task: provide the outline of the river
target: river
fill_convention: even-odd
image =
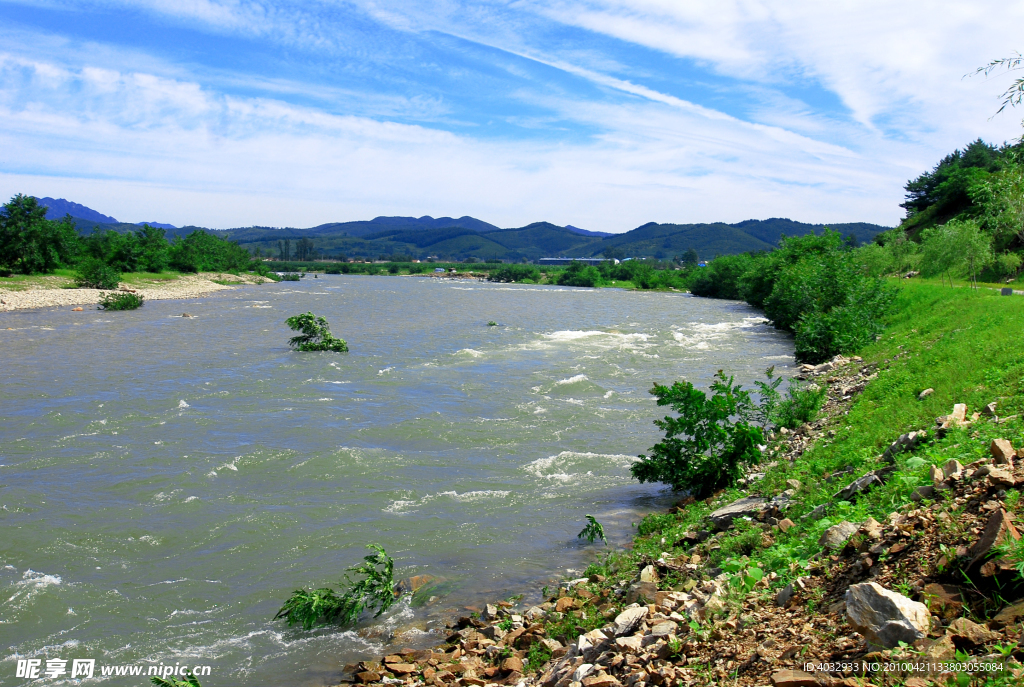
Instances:
[[[47,310],[0,313],[0,419],[0,685],[14,685],[17,659],[66,659],[68,673],[32,684],[79,684],[69,678],[73,659],[94,659],[98,666],[168,664],[212,666],[203,686],[264,684],[335,685],[342,664],[380,654],[389,635],[402,644],[431,642],[444,615],[487,600],[538,590],[545,581],[584,567],[606,548],[575,540],[588,512],[604,524],[612,545],[626,545],[642,515],[673,503],[670,490],[630,479],[629,464],[659,438],[651,384],[685,378],[704,388],[720,367],[747,384],[773,364],[785,373],[793,365],[792,342],[743,303],[700,299],[684,294],[483,283],[440,279],[323,275],[314,279],[243,288],[186,301],[154,301],[130,312]],[[385,616],[352,632],[329,628],[307,632],[270,620],[293,588],[333,584],[366,553],[367,543],[380,543],[395,558],[397,576],[432,575],[437,599],[416,610],[404,600]],[[346,354],[291,352],[284,318],[307,310],[323,316],[352,349]],[[143,685],[146,678],[111,677],[103,685]]]

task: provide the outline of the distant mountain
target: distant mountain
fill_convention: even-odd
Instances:
[[[176,229],[178,228],[174,225],[156,222],[137,222],[136,225],[141,227],[147,224],[151,227],[157,228],[161,228],[167,230]]]
[[[594,237],[607,237],[615,235],[609,232],[591,231],[587,230],[572,226],[573,225],[566,225],[565,229],[580,235]]]
[[[264,255],[277,255],[286,240],[294,251],[294,243],[303,238],[313,239],[316,250],[323,255],[376,258],[382,256],[429,257],[458,260],[472,257],[483,260],[533,260],[543,257],[597,257],[601,256],[671,258],[694,248],[702,259],[750,251],[766,251],[776,247],[783,236],[797,236],[822,231],[826,225],[804,223],[784,218],[745,221],[736,223],[662,224],[651,222],[621,234],[585,230],[571,225],[560,226],[545,222],[536,222],[519,228],[502,228],[475,218],[379,216],[371,220],[323,224],[310,228],[252,226],[225,230],[213,230],[192,226],[179,227],[155,222],[149,224],[166,230],[169,239],[201,229],[229,239]],[[134,231],[144,223],[126,224],[79,204],[62,199],[43,198],[38,201],[48,209],[47,217],[58,218],[71,213],[80,232],[87,233],[98,230]],[[867,242],[889,227],[864,223],[841,223],[828,226],[844,235],[853,234],[860,243]]]
[[[102,214],[83,205],[63,199],[44,198],[37,198],[38,204],[47,207],[46,219],[55,220],[61,219],[66,215],[95,222],[114,224],[119,223],[115,218]]]

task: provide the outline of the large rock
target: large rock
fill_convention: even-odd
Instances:
[[[832,549],[836,549],[840,548],[845,544],[846,540],[859,530],[859,526],[847,521],[842,522],[827,529],[822,535],[819,540],[819,545]]]
[[[1012,523],[1011,517],[1006,510],[1000,508],[991,515],[980,538],[969,551],[972,558],[969,568],[973,568],[982,563],[992,552],[993,548],[1005,542],[1008,537],[1016,540],[1020,540],[1020,535]]]
[[[633,633],[648,615],[649,610],[645,605],[633,608],[628,608],[618,615],[615,619],[614,633],[617,637]]]
[[[642,600],[645,602],[651,602],[655,601],[658,590],[656,582],[644,582],[640,581],[632,584],[628,589],[624,600],[628,604],[636,603]]]
[[[1012,626],[1024,619],[1024,600],[1021,600],[1003,609],[989,621],[989,626],[995,629],[1002,629],[1003,627]]]
[[[712,512],[709,517],[717,530],[725,530],[729,528],[735,518],[745,516],[753,517],[760,513],[767,505],[767,499],[759,497],[744,497]]]
[[[847,617],[850,624],[865,637],[870,645],[883,648],[892,648],[902,641],[910,644],[924,637],[930,628],[930,615],[926,606],[872,582],[853,585],[848,588],[845,597]]]
[[[859,478],[838,492],[833,496],[833,500],[838,501],[850,501],[857,495],[870,489],[875,486],[881,486],[884,482],[873,471]]]
[[[947,632],[952,637],[954,644],[961,648],[972,649],[999,638],[998,633],[992,632],[985,627],[975,623],[966,618],[958,618],[950,623]]]
[[[931,613],[944,619],[951,620],[961,615],[964,603],[961,589],[955,586],[936,583],[929,583],[922,590],[921,597]]]
[[[990,445],[990,452],[993,457],[996,464],[1008,464],[1012,466],[1016,453],[1012,445],[1008,440],[1002,439],[994,439]]]

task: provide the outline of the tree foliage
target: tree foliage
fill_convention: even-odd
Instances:
[[[373,544],[367,546],[377,553],[365,556],[362,563],[346,569],[363,577],[355,582],[346,573],[343,584],[350,588],[340,595],[330,588],[323,588],[314,590],[300,589],[295,591],[273,618],[286,620],[289,625],[300,624],[307,630],[320,623],[355,624],[364,610],[377,609],[374,617],[378,617],[385,612],[400,598],[395,589],[393,572],[394,562],[381,546]]]
[[[758,445],[764,442],[762,428],[757,426],[755,418],[756,408],[749,391],[734,383],[734,378],[719,370],[710,389],[712,393],[710,397],[689,382],[675,382],[671,387],[655,384],[650,393],[656,397],[658,406],[670,406],[679,417],[666,416],[653,422],[666,433],[664,438],[631,466],[632,475],[641,482],[664,482],[676,489],[687,490],[698,499],[706,497],[718,489],[733,483],[742,473],[743,466],[759,463],[761,455]]]
[[[59,221],[46,220],[46,207],[39,205],[34,197],[17,194],[0,211],[0,271],[27,274],[51,271],[60,266],[70,264],[77,254],[77,234],[69,216]]]
[[[290,339],[289,346],[303,352],[320,351],[347,352],[348,348],[346,341],[332,335],[326,319],[307,311],[307,313],[291,317],[286,320],[286,324],[293,330],[302,332],[301,334]]]

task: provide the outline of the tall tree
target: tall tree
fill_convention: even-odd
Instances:
[[[48,272],[63,264],[68,264],[78,252],[78,237],[70,215],[59,221],[46,220],[46,207],[39,205],[35,197],[17,194],[0,210],[0,270],[30,274],[36,272]]]

